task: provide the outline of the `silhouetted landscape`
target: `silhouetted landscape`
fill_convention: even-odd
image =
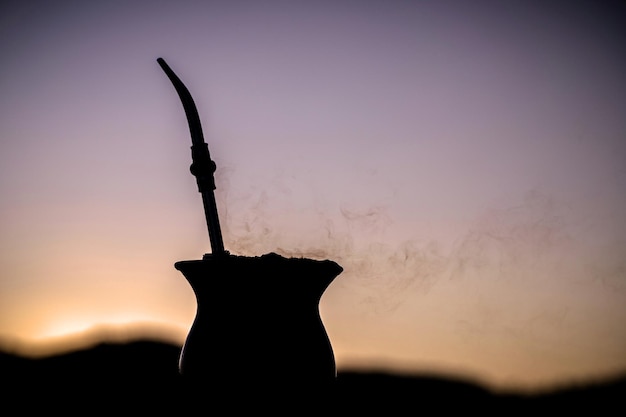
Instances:
[[[198,302],[197,314],[184,347],[148,339],[125,343],[106,343],[38,359],[23,357],[8,352],[0,353],[0,368],[2,372],[2,399],[5,410],[20,414],[38,413],[139,415],[173,413],[233,415],[270,412],[281,415],[338,414],[414,415],[443,412],[492,414],[566,412],[587,410],[596,413],[625,411],[622,398],[626,392],[626,375],[616,379],[567,387],[538,394],[500,393],[473,381],[436,375],[411,375],[338,369],[336,378],[333,351],[319,315],[318,304],[323,292],[343,268],[331,260],[318,261],[305,258],[286,258],[273,252],[257,257],[231,255],[224,247],[214,194],[216,166],[204,141],[197,110],[188,89],[160,57],[158,62],[172,82],[183,104],[192,137],[192,164],[190,168],[202,195],[212,252],[199,260],[178,261],[175,265],[192,287]],[[234,304],[230,294],[238,294]]]
[[[230,404],[237,409],[254,410],[263,406],[255,401],[267,394],[277,398],[277,393],[265,392],[266,386],[255,388],[257,396],[253,399],[248,394],[233,390],[228,397],[213,398],[213,394],[220,381],[209,381],[199,389],[191,390],[178,372],[180,346],[148,340],[127,343],[104,343],[85,349],[39,359],[31,359],[7,353],[0,354],[2,374],[2,399],[5,407],[17,407],[20,413],[51,411],[68,413],[90,410],[123,414],[131,411],[142,412],[155,412],[212,411],[216,404]],[[595,411],[609,410],[613,413],[624,409],[623,400],[626,390],[626,378],[531,396],[494,393],[484,387],[467,381],[442,378],[435,376],[406,376],[387,373],[365,373],[339,370],[335,386],[316,404],[299,404],[291,395],[285,395],[283,406],[297,414],[297,410],[313,411],[316,407],[329,407],[329,411],[360,412],[374,412],[386,415],[419,414],[426,410],[458,410],[487,412],[565,410],[578,410],[584,406],[592,406]]]

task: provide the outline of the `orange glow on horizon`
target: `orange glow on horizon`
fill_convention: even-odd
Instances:
[[[28,339],[0,338],[0,349],[28,357],[43,357],[51,355],[60,354],[86,348],[101,343],[124,343],[139,340],[159,341],[181,346],[184,342],[188,329],[172,323],[149,321],[123,321],[113,322],[109,321],[98,324],[88,324],[88,322],[60,322],[46,334],[42,334]]]

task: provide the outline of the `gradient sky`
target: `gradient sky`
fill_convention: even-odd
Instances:
[[[340,369],[380,367],[397,371],[462,373],[499,388],[532,388],[605,377],[626,372],[626,12],[621,2],[601,1],[182,1],[3,1],[0,9],[0,336],[3,346],[27,352],[59,338],[99,326],[160,329],[181,344],[195,315],[194,293],[173,264],[178,260],[197,259],[210,250],[199,192],[189,171],[191,142],[181,102],[155,59],[162,56],[188,87],[196,102],[217,171],[217,199],[226,250],[251,257],[270,252],[334,260],[345,268],[322,297],[320,308]]]

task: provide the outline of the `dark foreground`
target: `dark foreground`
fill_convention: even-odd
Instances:
[[[597,415],[621,415],[626,409],[626,379],[622,379],[533,396],[511,395],[497,395],[480,386],[466,381],[420,376],[411,377],[380,373],[339,372],[336,383],[331,389],[302,401],[291,393],[270,392],[268,386],[260,386],[244,392],[234,389],[227,392],[219,392],[219,381],[210,381],[193,391],[178,374],[177,363],[181,347],[152,341],[139,341],[126,344],[103,344],[90,349],[37,360],[0,353],[2,414],[11,409],[10,415],[27,415],[31,412],[59,412],[66,415],[89,414],[100,412],[122,415],[154,413],[167,414],[229,415],[240,411],[255,412],[277,411],[283,415],[305,415],[322,413],[332,415],[362,413],[384,415],[422,415],[433,412],[459,411],[464,412],[473,411],[497,415],[511,412],[592,411]],[[274,400],[263,402],[263,398],[270,398]]]

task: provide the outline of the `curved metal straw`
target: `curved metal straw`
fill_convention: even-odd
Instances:
[[[200,120],[196,106],[192,97],[185,85],[171,69],[163,58],[158,58],[157,61],[172,83],[180,98],[188,121],[192,142],[192,164],[190,168],[192,174],[196,177],[198,189],[202,196],[205,215],[213,255],[220,255],[227,254],[224,248],[214,192],[215,188],[214,173],[216,169],[216,164],[210,157],[208,146],[204,139]]]

